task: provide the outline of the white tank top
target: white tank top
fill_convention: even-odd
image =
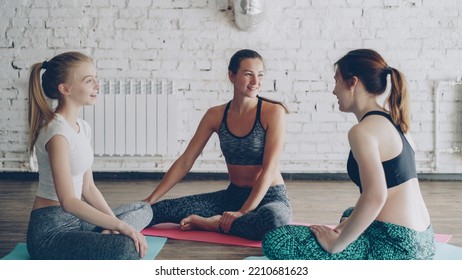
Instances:
[[[56,135],[61,135],[65,137],[69,143],[70,151],[70,166],[75,196],[81,200],[84,173],[91,168],[93,161],[93,151],[90,143],[91,135],[91,129],[88,123],[81,119],[76,120],[80,129],[77,133],[66,120],[60,114],[56,114],[55,118],[46,126],[41,129],[37,140],[35,144],[35,150],[38,164],[39,180],[36,196],[52,200],[59,201],[57,196],[51,171],[48,153],[45,146],[52,137]]]

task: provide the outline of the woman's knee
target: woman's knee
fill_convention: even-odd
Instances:
[[[141,216],[143,220],[145,225],[147,225],[152,221],[153,217],[153,212],[150,204],[145,202],[141,202],[140,209],[140,216]]]
[[[262,239],[262,252],[270,259],[288,260],[299,259],[309,259],[326,258],[326,256],[319,256],[329,254],[321,248],[314,235],[308,227],[295,225],[288,225],[279,227],[268,232]]]
[[[290,208],[282,204],[278,203],[273,203],[275,204],[270,204],[266,205],[259,210],[260,213],[268,223],[268,228],[274,228],[286,225],[290,223],[292,218],[292,212]]]
[[[116,260],[136,260],[140,259],[139,251],[137,253],[136,248],[134,243],[133,240],[126,236],[120,235],[114,235],[113,237],[117,239],[119,239],[109,248],[109,255],[113,255],[109,258]]]

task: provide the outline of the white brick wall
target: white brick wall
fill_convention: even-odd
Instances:
[[[356,48],[373,48],[381,52],[391,65],[401,70],[407,75],[412,101],[412,132],[417,145],[418,172],[462,173],[462,86],[443,85],[437,93],[439,108],[435,111],[436,85],[438,81],[453,81],[462,76],[462,1],[450,0],[347,0],[343,1],[303,0],[271,1],[265,21],[259,29],[249,32],[240,31],[235,25],[232,11],[219,11],[214,0],[168,0],[27,1],[3,0],[0,16],[0,171],[22,171],[30,169],[27,148],[27,83],[29,66],[64,51],[79,50],[92,56],[96,62],[99,78],[114,78],[170,79],[174,81],[180,112],[178,116],[179,154],[183,151],[208,107],[225,102],[231,98],[231,87],[227,79],[227,64],[231,55],[239,48],[251,48],[260,52],[266,60],[267,72],[263,95],[285,101],[292,112],[288,117],[287,139],[282,160],[283,172],[344,172],[348,149],[346,133],[356,119],[351,115],[340,113],[334,97],[331,93],[333,86],[333,63],[349,50]],[[96,160],[94,169],[98,171],[166,171],[176,156],[169,157],[143,158],[101,158]],[[193,170],[219,172],[226,171],[217,139],[214,135]]]

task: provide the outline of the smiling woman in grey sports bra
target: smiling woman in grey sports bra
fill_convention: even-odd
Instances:
[[[258,97],[264,74],[263,58],[256,51],[244,49],[235,53],[231,59],[228,69],[229,78],[234,87],[234,94],[232,100],[224,104],[210,108],[203,117],[185,152],[178,158],[146,201],[152,204],[153,218],[150,225],[166,222],[179,223],[183,230],[198,229],[223,232],[247,238],[258,240],[269,230],[290,223],[292,213],[285,184],[279,169],[279,158],[283,148],[285,132],[286,110],[282,104]],[[222,151],[227,165],[230,183],[227,189],[209,193],[158,201],[166,193],[180,181],[190,170],[213,133],[218,134]]]

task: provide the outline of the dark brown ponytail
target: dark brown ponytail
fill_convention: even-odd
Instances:
[[[390,114],[393,120],[396,124],[400,125],[401,129],[404,133],[408,132],[410,127],[410,121],[409,100],[407,86],[404,77],[401,72],[395,69],[391,68],[391,87],[390,94],[386,101],[390,110]]]

